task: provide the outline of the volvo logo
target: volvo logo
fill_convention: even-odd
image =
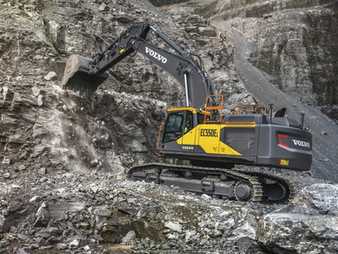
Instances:
[[[297,140],[294,139],[292,140],[294,145],[299,147],[310,148],[310,143],[305,141]]]
[[[167,58],[166,58],[153,50],[151,48],[145,47],[145,53],[151,56],[157,60],[163,63],[164,64],[168,63],[167,62]]]

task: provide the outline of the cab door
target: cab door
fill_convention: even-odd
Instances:
[[[173,142],[174,141],[178,141],[178,144],[182,144],[182,140],[181,140],[177,140],[182,136],[184,129],[185,116],[185,112],[183,111],[178,111],[176,112],[172,112],[168,114],[165,125],[162,142],[165,143]]]
[[[176,144],[180,145],[193,146],[195,145],[196,133],[194,130],[195,123],[194,119],[194,115],[191,111],[185,110],[183,111],[179,111],[170,113],[167,118],[164,131],[163,138],[163,143],[167,143],[175,141]]]

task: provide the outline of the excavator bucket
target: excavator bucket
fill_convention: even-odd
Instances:
[[[103,74],[93,74],[89,72],[91,59],[77,55],[71,55],[68,59],[66,63],[63,78],[61,84],[63,89],[69,89],[78,92],[82,95],[89,96],[93,94],[96,91],[97,87],[107,79],[107,75]]]

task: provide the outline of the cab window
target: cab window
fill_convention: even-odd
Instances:
[[[189,131],[193,128],[193,115],[190,111],[186,111],[186,115],[184,116],[186,116],[185,121],[184,133],[188,132]]]
[[[168,115],[166,123],[164,132],[163,141],[165,143],[177,140],[180,137],[185,133],[189,131],[193,128],[193,116],[192,112],[188,111],[180,111],[182,112],[177,112],[171,113]]]
[[[176,140],[180,135],[181,137],[183,127],[184,119],[184,112],[174,112],[176,113],[171,113],[168,117],[166,122],[164,135],[163,140],[164,144],[165,143]]]

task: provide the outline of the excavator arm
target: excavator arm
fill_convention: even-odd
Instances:
[[[181,48],[172,41],[154,25],[144,23],[140,23],[131,26],[105,50],[96,54],[92,59],[83,57],[77,55],[73,55],[67,60],[64,77],[62,83],[63,87],[78,90],[83,94],[90,94],[94,92],[101,83],[107,79],[106,71],[133,53],[136,52],[141,54],[170,74],[184,87],[185,93],[185,106],[191,106],[197,108],[202,108],[208,96],[213,94],[212,87],[206,73],[203,69],[200,64],[195,61],[191,54]],[[149,35],[151,33],[155,34],[167,47],[161,48],[156,46],[152,41]]]

